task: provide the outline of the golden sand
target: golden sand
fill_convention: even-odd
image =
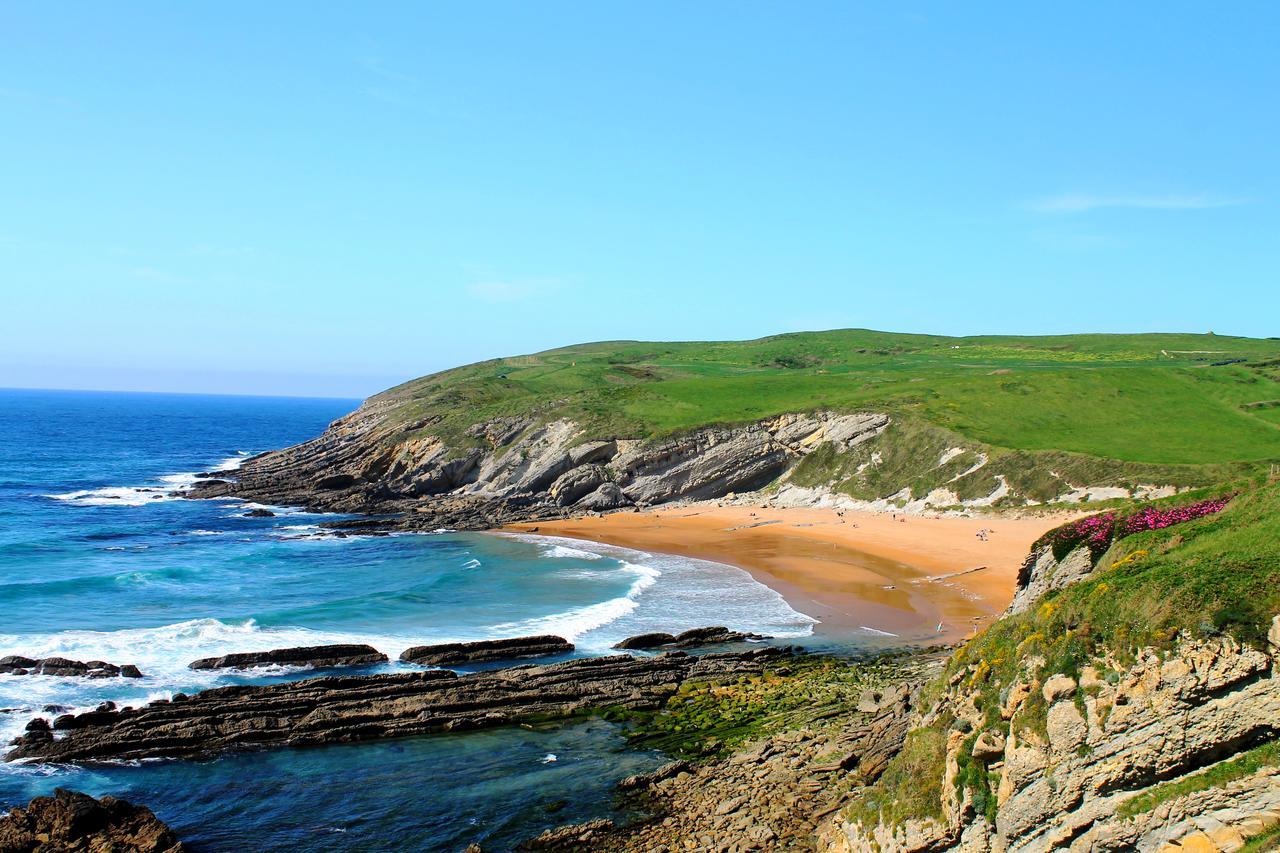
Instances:
[[[711,560],[741,567],[784,596],[793,608],[819,620],[824,633],[869,628],[913,640],[955,640],[966,636],[1005,609],[1011,601],[1018,571],[1033,541],[1071,516],[1062,515],[961,517],[908,515],[828,509],[727,506],[704,503],[559,521],[514,525],[509,530],[589,540],[642,550]]]

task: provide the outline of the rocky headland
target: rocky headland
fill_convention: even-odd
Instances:
[[[463,441],[447,441],[430,434],[431,422],[403,423],[391,415],[391,407],[375,398],[310,442],[248,459],[236,470],[206,474],[188,494],[196,498],[234,495],[252,501],[303,506],[332,511],[395,515],[375,522],[380,527],[491,529],[507,523],[721,496],[760,488],[792,470],[801,459],[823,446],[844,452],[876,437],[890,424],[889,416],[880,413],[787,415],[739,427],[709,427],[667,440],[595,437],[571,419],[544,423],[535,418],[502,418],[475,425]]]

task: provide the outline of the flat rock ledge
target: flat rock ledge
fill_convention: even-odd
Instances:
[[[335,644],[329,645],[278,649],[260,652],[236,653],[193,661],[188,667],[193,670],[244,669],[274,665],[316,667],[356,666],[387,662],[389,656],[368,645],[358,644]]]
[[[121,666],[97,660],[85,662],[58,657],[38,659],[15,655],[0,658],[0,673],[15,675],[40,675],[64,677],[107,678],[121,677],[132,678],[142,678],[142,674],[136,666],[131,664]]]
[[[449,666],[485,663],[554,655],[572,652],[575,646],[563,637],[551,635],[454,643],[410,647],[403,652],[399,659],[404,662],[432,666]]]
[[[625,639],[614,646],[616,650],[644,650],[658,648],[694,648],[702,646],[762,640],[768,638],[759,634],[738,632],[722,626],[715,626],[692,629],[675,635],[664,632],[656,632],[637,635]]]
[[[138,708],[110,709],[59,719],[59,737],[33,719],[26,734],[14,740],[6,761],[68,762],[207,757],[234,750],[350,742],[490,727],[533,719],[562,718],[602,708],[657,709],[686,682],[756,675],[785,659],[787,652],[767,646],[745,652],[692,655],[674,651],[650,657],[616,656],[578,659],[540,666],[527,665],[463,675],[444,670],[372,675],[332,676],[271,685],[239,685],[211,689],[189,697],[182,694]]]
[[[0,851],[16,853],[102,853],[109,851],[137,851],[141,853],[181,853],[186,849],[170,829],[147,808],[108,796],[96,799],[85,794],[60,788],[50,797],[36,797],[27,806],[16,808],[0,819]]]

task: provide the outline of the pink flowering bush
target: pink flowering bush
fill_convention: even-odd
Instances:
[[[1042,546],[1047,545],[1051,547],[1056,558],[1061,559],[1080,545],[1087,545],[1095,559],[1108,548],[1112,541],[1116,523],[1116,513],[1108,512],[1077,520],[1049,532],[1037,545]]]
[[[1220,512],[1234,496],[1234,493],[1188,505],[1163,509],[1148,505],[1124,519],[1117,532],[1116,540],[1143,531],[1160,529]]]
[[[1077,520],[1050,531],[1033,545],[1033,552],[1049,546],[1057,559],[1061,559],[1080,545],[1088,546],[1094,561],[1115,541],[1144,531],[1161,529],[1214,514],[1222,510],[1234,497],[1234,493],[1190,504],[1172,507],[1159,507],[1149,504],[1123,517],[1114,512],[1107,512]]]

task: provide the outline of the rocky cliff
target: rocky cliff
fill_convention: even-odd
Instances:
[[[978,445],[945,430],[881,412],[794,412],[743,424],[705,426],[673,435],[616,435],[565,417],[503,416],[473,423],[461,432],[436,417],[408,417],[401,402],[377,396],[309,442],[249,459],[238,470],[209,473],[189,495],[193,497],[236,496],[251,500],[345,512],[397,514],[399,524],[414,527],[484,528],[515,520],[529,520],[766,491],[755,497],[786,505],[835,504],[852,508],[923,510],[1168,494],[1176,489],[1154,484],[1163,472],[1146,466],[1058,454],[1027,455]]]
[[[662,439],[591,436],[573,421],[502,418],[474,425],[469,432],[471,444],[449,443],[430,433],[430,422],[393,426],[383,404],[374,401],[334,423],[322,436],[303,444],[249,459],[239,470],[207,476],[191,494],[195,497],[234,495],[248,499],[357,512],[407,512],[459,527],[482,527],[513,518],[552,517],[570,512],[599,511],[685,499],[705,499],[761,488],[789,472],[797,462],[822,446],[842,453],[879,435],[891,422],[887,415],[876,413],[837,414],[828,412],[786,415],[737,427],[709,427]]]
[[[852,805],[827,828],[829,849],[856,851],[1088,851],[1169,850],[1232,851],[1280,826],[1280,615],[1259,632],[1249,606],[1275,608],[1274,491],[1273,486],[1241,500],[1231,514],[1099,544],[1098,537],[1072,548],[1073,535],[1093,536],[1101,523],[1117,537],[1126,529],[1123,518],[1103,516],[1069,525],[1030,554],[1007,617],[957,652],[914,718],[906,744],[879,784],[859,791]],[[1161,510],[1139,509],[1129,518],[1185,518],[1213,501]],[[1227,604],[1194,610],[1184,601],[1223,601]],[[1252,601],[1232,600],[1244,589],[1258,590]],[[1221,564],[1231,566],[1218,585],[1213,578]],[[1261,543],[1255,557],[1238,543]]]

